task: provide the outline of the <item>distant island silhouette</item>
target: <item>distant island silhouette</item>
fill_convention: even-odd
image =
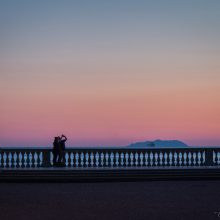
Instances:
[[[158,139],[154,141],[152,141],[136,142],[131,144],[125,147],[132,147],[136,148],[135,147],[139,148],[156,147],[188,147],[188,145],[181,141],[177,140],[162,140]]]

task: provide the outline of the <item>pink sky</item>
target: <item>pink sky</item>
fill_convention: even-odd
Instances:
[[[69,137],[68,145],[72,146],[117,145],[125,145],[131,142],[149,139],[179,139],[185,141],[190,145],[217,145],[219,140],[220,123],[220,118],[219,114],[220,109],[219,96],[220,92],[218,86],[208,85],[201,85],[196,87],[192,84],[182,85],[179,81],[179,88],[175,85],[173,86],[165,82],[160,85],[155,84],[148,87],[146,83],[141,82],[135,85],[131,82],[118,85],[113,83],[104,87],[92,83],[88,85],[87,90],[76,85],[72,87],[67,81],[62,80],[61,90],[56,90],[56,82],[53,86],[47,83],[38,85],[29,85],[21,87],[18,79],[13,86],[14,91],[5,87],[4,90],[7,95],[1,95],[4,104],[1,108],[1,123],[2,125],[1,136],[2,145],[27,145],[33,146],[50,145],[54,136],[64,133]],[[49,89],[48,86],[55,87]]]

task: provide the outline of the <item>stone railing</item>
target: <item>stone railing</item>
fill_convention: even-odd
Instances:
[[[220,165],[220,148],[216,147],[187,147],[183,148],[149,148],[145,149],[129,148],[68,148],[65,152],[65,167],[82,168],[95,168],[110,167],[114,168],[139,167],[143,168],[156,167],[185,167],[216,166]],[[46,148],[0,148],[0,168],[27,168],[48,167],[53,166],[53,158],[52,149]]]

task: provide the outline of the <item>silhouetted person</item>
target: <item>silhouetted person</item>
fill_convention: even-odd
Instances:
[[[62,134],[59,141],[60,146],[60,150],[59,159],[58,161],[63,165],[64,165],[65,157],[64,159],[65,153],[65,143],[67,140],[66,136]]]
[[[60,137],[56,137],[54,138],[53,147],[53,162],[54,166],[56,166],[58,162],[58,158],[60,154],[61,148],[60,143],[59,139],[60,141]]]

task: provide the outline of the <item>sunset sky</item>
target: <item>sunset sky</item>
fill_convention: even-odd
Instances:
[[[50,146],[54,137],[63,133],[69,138],[67,146],[101,146],[124,145],[138,141],[159,139],[179,139],[190,145],[220,145],[220,0],[214,0],[132,0],[95,0],[25,1],[1,0],[0,6],[0,146]]]

